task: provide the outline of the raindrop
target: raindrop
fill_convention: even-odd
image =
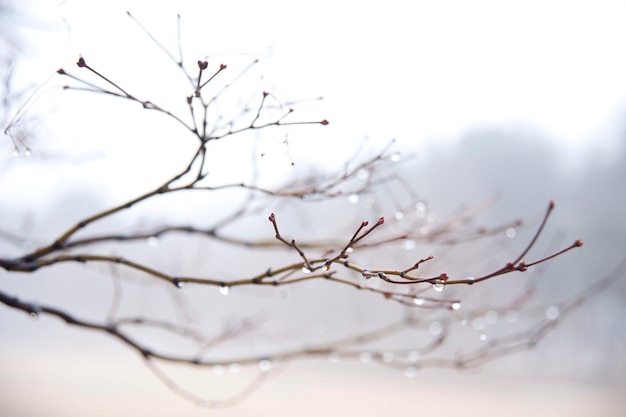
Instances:
[[[445,289],[445,285],[443,283],[439,282],[436,282],[432,284],[432,286],[433,290],[437,292],[441,292]]]
[[[352,247],[348,247],[346,250],[347,253],[352,253],[354,250],[354,248]]]
[[[487,324],[492,324],[496,323],[498,319],[498,315],[496,311],[490,310],[485,315],[485,320]]]
[[[434,212],[430,212],[427,217],[427,221],[430,223],[433,223],[437,221],[438,219],[438,214]]]
[[[509,239],[515,238],[517,233],[515,228],[511,227],[510,227],[506,229],[505,232],[506,237],[511,238]]]
[[[411,362],[415,362],[419,361],[421,355],[420,354],[418,351],[410,351],[408,355],[408,360]]]
[[[223,285],[225,286],[220,286],[218,289],[220,294],[224,295],[228,295],[230,292],[230,288],[231,287]]]
[[[418,213],[422,213],[422,214],[426,212],[426,209],[427,207],[425,203],[421,201],[420,201],[416,203],[415,207],[418,212]]]
[[[399,153],[395,153],[390,156],[390,160],[394,162],[398,162],[400,159],[400,155]]]
[[[465,319],[462,319],[460,322],[460,323],[462,326],[466,326],[468,323],[469,322]]]
[[[555,320],[559,317],[560,313],[559,308],[556,306],[550,306],[546,311],[546,318],[549,320]]]
[[[443,331],[443,327],[440,322],[436,321],[434,322],[432,322],[429,326],[429,332],[434,335],[439,335]]]
[[[13,156],[15,157],[19,157],[20,154],[19,149],[15,148],[14,149],[12,153]]]
[[[185,283],[180,281],[176,278],[174,278],[174,284],[179,288],[183,288],[185,284]]]
[[[459,310],[461,307],[461,302],[457,301],[453,302],[452,302],[450,306],[452,310]]]
[[[32,310],[29,314],[31,319],[35,320],[38,319],[39,316],[37,312],[33,311]]]
[[[368,352],[362,352],[359,357],[360,362],[365,363],[367,363],[371,362],[372,358],[372,355]]]
[[[151,236],[146,239],[146,241],[147,245],[151,247],[157,247],[159,244],[159,238],[155,236]]]
[[[26,149],[24,154],[26,157],[30,157],[32,154],[30,149]]]
[[[404,375],[408,378],[414,378],[417,374],[417,370],[415,367],[411,366],[408,367],[404,369]]]
[[[472,320],[471,325],[473,329],[478,331],[483,330],[486,326],[485,319],[482,317],[477,317]]]
[[[352,204],[354,204],[358,203],[359,200],[359,196],[356,194],[352,194],[348,197],[348,201]]]
[[[215,375],[222,375],[224,372],[224,367],[221,365],[216,365],[212,367],[212,373]]]
[[[404,217],[404,213],[401,211],[396,211],[394,215],[395,219],[399,221],[403,219]]]
[[[479,339],[480,341],[485,342],[487,341],[488,337],[485,333],[481,333],[479,337]]]
[[[407,239],[403,241],[402,246],[405,250],[411,250],[415,248],[416,246],[416,242],[412,239]]]
[[[268,359],[263,359],[258,362],[258,367],[261,372],[266,372],[270,370],[272,366],[272,362]]]
[[[423,305],[425,302],[425,300],[421,298],[413,298],[413,303],[419,306]]]
[[[306,274],[312,273],[311,272],[311,270],[305,266],[303,267],[302,267],[301,271]]]
[[[228,367],[228,372],[234,374],[238,373],[241,369],[240,365],[237,363],[231,363]]]
[[[382,358],[384,362],[388,363],[393,362],[394,358],[394,354],[391,352],[385,352],[382,354]]]

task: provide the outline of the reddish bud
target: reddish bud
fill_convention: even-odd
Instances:
[[[80,57],[78,61],[77,62],[77,66],[82,68],[87,66],[86,62],[83,57]]]
[[[579,247],[583,246],[583,244],[582,240],[576,240],[574,244],[574,246]]]
[[[227,68],[227,65],[222,63],[221,65],[220,63],[220,70],[223,70]]]
[[[368,226],[369,222],[367,221],[363,221],[362,223],[362,227],[364,227]]]
[[[206,61],[204,61],[198,60],[197,63],[200,70],[206,70],[208,66],[208,62]]]
[[[554,201],[551,200],[549,204],[549,208],[550,210],[554,209],[555,205]]]
[[[440,280],[445,282],[445,280],[446,282],[449,278],[446,273],[442,273],[439,278]]]
[[[378,220],[377,224],[380,225],[384,224],[384,217],[380,217]]]
[[[271,213],[269,217],[269,221],[272,222],[276,221],[275,220],[275,214],[273,213]]]
[[[325,119],[321,121],[320,124],[324,125],[328,125],[329,123],[329,121]]]
[[[66,73],[63,68],[61,68],[57,70],[57,73],[63,75],[67,74]]]
[[[262,93],[264,97],[267,97],[269,94],[270,93],[265,91]]]

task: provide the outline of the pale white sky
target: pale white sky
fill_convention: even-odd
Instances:
[[[381,142],[394,137],[409,146],[433,139],[453,142],[466,129],[482,125],[525,124],[540,129],[573,149],[603,139],[611,133],[608,123],[615,122],[626,103],[626,56],[624,52],[626,5],[623,1],[529,1],[509,2],[493,1],[385,2],[343,2],[321,1],[310,3],[280,1],[178,2],[115,1],[105,2],[71,0],[60,2],[36,1],[33,10],[40,10],[42,19],[63,32],[54,36],[35,34],[40,52],[46,53],[48,66],[39,67],[40,71],[72,66],[78,54],[107,63],[111,72],[145,53],[148,61],[156,49],[123,12],[130,9],[172,52],[176,52],[176,12],[182,15],[184,56],[190,62],[220,53],[272,53],[263,71],[269,85],[285,100],[323,95],[326,99],[320,110],[334,125],[331,135],[353,144],[366,135]],[[127,65],[123,71],[130,83],[132,75],[161,87],[159,67],[150,68]]]

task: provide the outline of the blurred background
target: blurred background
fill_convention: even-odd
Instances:
[[[532,235],[550,199],[557,207],[531,258],[535,259],[581,238],[586,245],[522,276],[508,276],[467,292],[470,306],[505,304],[531,281],[537,286],[532,305],[548,306],[573,296],[614,271],[626,254],[625,206],[626,110],[625,4],[621,1],[429,2],[314,2],[171,2],[7,1],[0,2],[4,129],[16,113],[25,116],[0,143],[0,257],[17,256],[55,237],[79,219],[131,198],[170,178],[187,160],[196,143],[168,119],[106,96],[61,90],[70,80],[54,75],[59,67],[83,76],[75,65],[78,56],[137,95],[186,115],[186,79],[125,11],[130,11],[174,56],[178,56],[176,15],[180,14],[183,61],[192,69],[198,59],[227,64],[234,75],[259,56],[259,65],[233,87],[243,100],[266,90],[282,101],[299,100],[294,112],[299,120],[330,120],[328,127],[296,127],[255,137],[262,183],[271,186],[343,169],[345,161],[374,155],[395,138],[392,150],[400,157],[394,168],[437,218],[444,221],[466,204],[475,205],[494,199],[478,216],[478,225],[494,226],[520,217],[526,223],[520,229],[465,246],[418,245],[389,253],[366,253],[361,261],[408,264],[431,253],[443,261],[432,269],[479,275],[515,258]],[[310,359],[292,362],[238,407],[221,411],[227,415],[364,415],[430,413],[476,415],[622,416],[626,409],[623,393],[626,385],[626,285],[623,278],[571,315],[531,351],[495,361],[470,372],[424,369],[411,378],[369,362]],[[404,308],[350,289],[318,284],[258,291],[234,289],[226,298],[214,288],[190,287],[177,292],[136,274],[105,268],[67,264],[30,274],[0,272],[3,291],[21,298],[62,307],[93,320],[105,319],[119,278],[125,285],[120,313],[165,315],[211,330],[243,317],[258,318],[263,336],[242,339],[253,352],[359,332],[404,316]],[[10,416],[124,415],[133,416],[198,415],[205,411],[180,399],[150,372],[135,353],[112,338],[4,307],[0,308],[0,414]],[[289,236],[349,238],[356,224],[385,215],[392,227],[401,227],[406,193],[394,188],[376,194],[382,205],[345,196],[332,203],[269,202],[264,211],[230,230],[235,234],[265,238],[273,236],[266,214],[275,210]],[[278,264],[294,261],[293,254],[234,252],[198,238],[175,236],[106,250],[153,262],[165,271],[237,277],[267,269],[268,255]],[[157,200],[104,222],[100,230],[132,230],[155,227],[182,218],[202,226],[241,199],[241,194],[227,193],[212,201],[188,196]],[[242,143],[224,141],[208,166],[226,182],[250,178],[250,153],[241,154]],[[184,368],[170,370],[183,386],[208,396],[237,388],[236,377]],[[458,347],[477,344],[476,332],[459,332]],[[156,343],[169,343],[164,335],[146,335]]]

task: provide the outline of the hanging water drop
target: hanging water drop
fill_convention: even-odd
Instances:
[[[359,195],[357,194],[352,194],[348,197],[348,201],[352,204],[354,204],[358,203],[359,199]]]
[[[511,239],[515,238],[517,233],[516,234],[516,229],[512,227],[510,227],[506,229],[505,233],[506,237],[510,238]]]
[[[404,213],[401,211],[396,211],[394,215],[395,219],[399,221],[403,219],[404,217]]]
[[[26,157],[30,157],[32,154],[30,149],[28,148],[27,148],[24,153],[24,154]]]
[[[416,305],[420,306],[424,304],[425,302],[425,300],[421,298],[413,298],[413,303]]]
[[[436,282],[432,284],[432,286],[433,290],[437,292],[441,292],[445,289],[445,285],[443,283],[439,282]]]
[[[473,329],[479,331],[483,330],[486,326],[486,323],[484,318],[482,317],[477,317],[472,320],[471,325]]]
[[[12,153],[13,157],[19,157],[20,153],[18,148],[14,148],[13,152]]]
[[[481,335],[480,333],[479,339],[480,341],[485,342],[488,340],[488,336],[484,333],[482,333]]]
[[[408,378],[414,378],[417,374],[417,368],[413,367],[414,366],[410,366],[404,369],[404,375]]]
[[[229,294],[230,292],[230,287],[226,285],[223,285],[218,288],[220,294],[224,295],[225,296]]]
[[[420,354],[418,351],[410,351],[408,355],[408,360],[411,362],[415,362],[419,361],[421,355]]]
[[[416,246],[416,242],[412,239],[407,239],[403,241],[402,245],[403,249],[407,250],[411,250],[415,248]]]
[[[452,302],[450,306],[452,310],[459,310],[461,307],[461,302],[457,301],[453,302]]]
[[[485,320],[487,324],[492,324],[496,323],[498,319],[498,315],[496,311],[492,310],[489,310],[485,315]]]
[[[151,236],[146,239],[146,241],[147,245],[151,247],[157,247],[159,244],[159,238],[155,236]]]
[[[39,316],[37,312],[33,311],[32,310],[29,314],[31,319],[35,320],[38,319]]]
[[[311,273],[311,270],[305,266],[303,266],[301,270],[303,273],[307,274]]]
[[[272,366],[272,362],[268,359],[263,359],[258,362],[258,367],[261,372],[266,372],[270,370]]]
[[[559,317],[560,313],[559,308],[556,306],[550,306],[546,311],[546,318],[549,320],[555,320]]]
[[[400,155],[399,153],[395,153],[391,155],[390,158],[391,161],[396,162],[400,161]]]

